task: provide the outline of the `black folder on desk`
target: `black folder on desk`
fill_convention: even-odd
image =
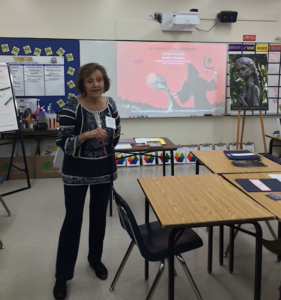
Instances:
[[[247,150],[238,150],[240,151],[234,150],[227,150],[223,152],[225,153],[225,155],[231,160],[237,160],[241,161],[246,160],[259,160],[260,158],[260,156],[253,153]],[[238,156],[237,156],[234,154],[242,154]],[[246,155],[243,155],[244,154]]]
[[[235,181],[248,192],[266,192],[261,190],[256,186],[248,179],[236,179]],[[280,192],[281,190],[281,183],[279,180],[271,178],[272,179],[256,179],[259,180],[271,190],[271,191],[276,192]]]

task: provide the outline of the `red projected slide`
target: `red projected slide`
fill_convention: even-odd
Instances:
[[[135,107],[142,107],[141,111],[145,111],[149,113],[166,113],[189,112],[202,114],[214,111],[214,108],[220,104],[224,106],[226,85],[226,74],[227,52],[226,44],[215,44],[156,42],[117,42],[117,97],[129,105],[131,104]],[[132,115],[134,115],[134,109],[132,109]]]

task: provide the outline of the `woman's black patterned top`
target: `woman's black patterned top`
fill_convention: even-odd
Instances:
[[[109,183],[117,178],[117,171],[114,153],[114,148],[118,142],[121,130],[120,119],[114,100],[107,96],[107,105],[103,110],[98,112],[102,129],[106,130],[108,137],[104,140],[105,152],[102,144],[98,142],[96,138],[86,140],[80,147],[76,148],[77,137],[84,132],[93,130],[99,127],[92,111],[90,111],[83,107],[76,97],[71,97],[66,103],[60,116],[60,126],[57,139],[57,145],[65,152],[62,169],[62,179],[64,184],[69,185],[83,185]],[[116,129],[106,128],[106,116],[114,118],[116,122]]]

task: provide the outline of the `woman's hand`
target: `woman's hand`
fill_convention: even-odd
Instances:
[[[107,135],[106,131],[101,128],[97,128],[97,129],[90,131],[89,131],[85,134],[87,134],[87,139],[92,139],[94,138],[98,140],[98,142],[102,143],[107,137]]]

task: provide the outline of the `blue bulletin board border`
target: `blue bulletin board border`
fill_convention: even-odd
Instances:
[[[13,49],[17,51],[18,48],[19,50],[16,56],[20,56],[21,57],[34,55],[35,47],[41,50],[40,56],[58,56],[57,51],[61,48],[65,51],[63,55],[64,59],[65,83],[65,96],[39,96],[37,95],[25,97],[18,97],[21,98],[36,98],[40,99],[40,106],[45,106],[46,109],[50,102],[55,112],[60,112],[62,108],[56,102],[62,99],[65,103],[70,93],[71,94],[77,94],[77,91],[75,87],[70,87],[68,83],[72,81],[75,83],[77,76],[77,72],[80,66],[80,59],[79,40],[41,39],[12,38],[11,38],[0,38],[0,55],[13,55]],[[24,47],[28,46],[30,47],[31,53],[25,55]],[[73,75],[67,74],[69,67],[74,69]],[[46,49],[48,53],[48,49],[52,49],[52,55],[46,55]],[[8,52],[6,47],[6,46],[8,46]]]

